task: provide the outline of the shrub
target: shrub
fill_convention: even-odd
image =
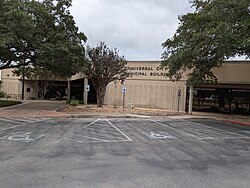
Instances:
[[[14,101],[4,100],[0,100],[0,107],[13,106],[11,105],[21,104],[21,101]]]
[[[1,98],[5,97],[6,93],[2,91],[0,91],[0,98]]]
[[[77,106],[79,103],[79,101],[77,100],[72,99],[69,104],[73,106]]]

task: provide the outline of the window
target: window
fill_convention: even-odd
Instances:
[[[27,88],[26,91],[29,92],[30,92],[30,88]]]

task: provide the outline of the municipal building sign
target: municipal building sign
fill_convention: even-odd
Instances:
[[[132,77],[167,77],[167,68],[160,67],[146,66],[129,66],[128,69],[131,73]]]

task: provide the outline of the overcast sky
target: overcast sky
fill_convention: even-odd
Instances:
[[[163,51],[161,44],[168,38],[172,37],[178,26],[178,15],[181,15],[191,11],[189,0],[73,0],[73,5],[71,9],[71,13],[74,17],[77,25],[80,29],[88,38],[87,45],[96,46],[101,41],[106,42],[109,47],[116,48],[120,51],[120,55],[124,55],[127,60],[159,60]]]

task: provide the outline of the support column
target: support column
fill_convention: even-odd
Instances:
[[[86,91],[86,88],[88,84],[88,80],[85,76],[84,81],[84,86],[83,97],[83,101],[85,105],[87,105],[88,97],[88,91]]]
[[[70,85],[70,81],[68,81],[68,85],[67,94],[67,98],[68,102],[70,100],[71,90],[70,92],[71,88]]]
[[[24,88],[25,80],[25,67],[23,64],[22,73],[22,101],[23,101],[25,97],[24,98],[24,94],[25,86]]]
[[[193,102],[193,86],[190,86],[189,95],[189,107],[188,114],[192,114]]]

